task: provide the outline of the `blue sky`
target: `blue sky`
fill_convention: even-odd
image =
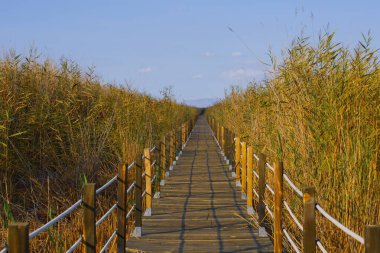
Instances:
[[[172,86],[174,93],[178,100],[223,97],[226,89],[233,85],[245,86],[250,80],[261,80],[267,67],[259,61],[270,62],[267,54],[270,47],[281,60],[281,51],[289,47],[291,40],[302,33],[310,37],[311,44],[317,42],[320,31],[327,29],[336,32],[336,42],[343,42],[345,46],[354,47],[361,38],[361,33],[371,30],[374,48],[380,48],[380,1],[268,1],[240,0],[138,1],[74,1],[70,0],[60,1],[2,1],[0,8],[0,50],[4,53],[13,48],[19,53],[27,54],[31,47],[37,48],[42,55],[57,61],[63,56],[74,60],[84,69],[90,66],[96,66],[96,72],[104,82],[113,82],[119,84],[128,84],[142,91],[146,91],[155,96],[159,96],[159,92],[163,87]],[[234,32],[229,31],[228,27],[232,28]]]

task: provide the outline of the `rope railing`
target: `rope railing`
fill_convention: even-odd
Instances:
[[[96,227],[98,227],[112,212],[117,208],[117,204],[114,204],[101,218],[97,221],[96,222]]]
[[[66,253],[70,253],[74,252],[74,250],[78,248],[81,244],[83,239],[82,236],[66,251]]]
[[[135,187],[136,183],[136,181],[134,181],[129,187],[127,190],[127,194]]]
[[[152,153],[158,148],[155,146],[150,149],[150,153]]]
[[[300,253],[300,249],[298,248],[296,244],[291,237],[285,228],[283,228],[282,231],[283,231],[286,238],[292,247],[293,249],[296,253]]]
[[[253,167],[249,168],[246,161],[242,161],[243,153],[252,148],[244,142],[240,142],[240,138],[232,133],[232,138],[225,140],[224,135],[225,128],[220,124],[216,123],[215,119],[209,118],[208,120],[213,131],[213,135],[223,154],[227,154],[225,158],[232,161],[230,168],[235,168],[232,175],[236,180],[236,186],[242,187],[242,193],[247,192],[246,186],[247,182],[257,178],[257,183],[258,191],[253,186],[252,191],[257,200],[257,207],[261,206],[266,208],[257,208],[260,228],[266,225],[263,222],[266,213],[273,218],[274,224],[274,230],[280,229],[283,233],[274,233],[275,237],[283,234],[295,252],[300,252],[300,250],[292,238],[289,231],[282,227],[282,210],[284,206],[290,217],[290,222],[294,222],[297,227],[303,234],[308,233],[308,236],[303,238],[303,252],[312,252],[312,247],[316,247],[322,252],[328,252],[316,235],[316,223],[315,212],[317,212],[343,232],[361,244],[365,246],[366,252],[380,252],[379,246],[372,246],[380,244],[365,242],[376,236],[371,236],[363,237],[353,231],[333,217],[316,202],[315,197],[315,189],[312,187],[308,187],[301,191],[284,171],[281,160],[272,165],[266,160],[266,156],[263,154],[250,153],[243,156],[246,157],[253,156],[255,163]],[[294,192],[296,196],[303,199],[303,221],[298,220],[287,201],[283,198],[283,182]],[[265,201],[265,190],[268,190],[273,197],[274,211],[269,208]],[[365,226],[366,235],[371,233],[374,235],[380,234],[380,225],[373,226]],[[274,185],[269,185],[266,181],[266,168],[272,172]],[[281,252],[282,246],[281,240],[275,239],[275,252]],[[276,215],[280,215],[280,225],[276,224]],[[252,170],[252,178],[248,177],[247,171],[242,170]],[[227,145],[222,145],[226,141],[231,142]],[[280,187],[281,191],[277,191],[278,187]],[[225,147],[230,147],[230,150],[226,149]],[[276,209],[281,211],[276,213]],[[253,185],[252,182],[247,185]]]
[[[300,223],[295,215],[292,211],[288,204],[284,199],[283,202],[283,203],[286,209],[293,220],[297,226],[301,231],[303,231],[303,227],[301,223]]]
[[[324,253],[328,253],[328,251],[327,251],[319,240],[317,240],[316,243],[319,249]]]
[[[259,178],[259,176],[255,170],[253,170],[253,173],[258,180]]]
[[[274,168],[267,162],[264,164],[273,172],[274,172]]]
[[[118,175],[116,175],[105,184],[96,190],[96,194],[98,195],[99,194],[104,190],[114,183],[115,182],[117,181]]]
[[[135,205],[136,207],[135,203],[128,212],[126,216],[126,219],[128,219],[135,209]]]
[[[108,248],[110,244],[117,234],[117,230],[115,230],[109,238],[103,247],[100,251],[100,253],[107,252],[108,250]]]
[[[270,186],[269,184],[265,184],[265,186],[269,191],[272,195],[274,195],[274,191]]]
[[[303,197],[303,195],[302,191],[299,190],[295,185],[289,178],[286,174],[283,174],[283,177],[285,180],[293,190],[297,193],[299,197]]]
[[[359,242],[359,243],[364,244],[364,238],[360,236],[342,224],[325,211],[319,204],[316,204],[316,208],[322,215],[336,226],[342,231],[351,237]]]
[[[185,145],[189,137],[196,118],[190,121],[171,131],[169,135],[166,135],[155,145],[147,150],[144,154],[140,155],[128,165],[120,165],[119,172],[99,188],[95,190],[95,184],[85,184],[83,191],[83,197],[57,216],[37,229],[28,234],[28,225],[25,223],[25,230],[29,239],[30,240],[48,229],[63,219],[81,206],[84,212],[83,217],[83,226],[89,228],[93,225],[94,229],[84,229],[84,234],[80,236],[78,240],[71,245],[67,252],[74,252],[82,243],[85,248],[96,248],[96,245],[90,245],[95,242],[96,228],[101,224],[117,209],[117,216],[122,215],[126,218],[121,220],[121,224],[117,224],[117,228],[108,239],[100,252],[107,252],[110,244],[115,238],[117,234],[126,234],[127,221],[131,216],[134,217],[134,222],[129,223],[137,226],[141,226],[142,213],[142,199],[145,195],[146,209],[153,195],[153,191],[159,192],[161,183],[153,183],[158,180],[163,181],[167,172],[169,166],[175,165],[175,158]],[[96,197],[115,183],[117,183],[117,200],[99,220],[91,224],[90,220],[95,217],[95,208]],[[19,247],[18,242],[23,235],[19,237],[11,238],[6,247],[0,250],[0,253],[12,252],[12,247]],[[127,199],[131,198],[134,203],[132,207],[126,212]],[[118,236],[116,240],[124,240],[125,245],[126,236],[122,237]],[[128,180],[129,174],[134,174],[132,180]],[[23,247],[29,247],[29,241],[27,241]],[[141,193],[143,186],[143,182],[145,182],[145,190]],[[141,233],[134,233],[135,236],[141,236]],[[131,196],[127,197],[131,193],[134,188],[135,190]],[[128,181],[133,182],[127,187]],[[154,189],[150,189],[152,184],[154,184]],[[8,230],[13,228],[11,223]],[[85,246],[82,241],[86,241]]]
[[[32,239],[39,234],[45,231],[52,226],[65,217],[71,213],[79,207],[82,203],[82,199],[80,200],[79,200],[67,209],[57,216],[39,228],[35,230],[29,234],[29,240]]]
[[[270,209],[268,205],[264,202],[265,206],[265,207],[267,211],[271,217],[273,219],[274,219],[274,215],[272,211]]]

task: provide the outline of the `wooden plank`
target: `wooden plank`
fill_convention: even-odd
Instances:
[[[181,156],[174,167],[161,190],[160,199],[153,199],[154,212],[151,217],[144,217],[142,238],[130,238],[127,242],[127,248],[149,252],[185,252],[189,251],[200,252],[256,252],[273,252],[273,246],[268,237],[260,238],[256,227],[250,225],[256,222],[247,214],[246,201],[241,199],[241,192],[236,187],[236,180],[229,171],[229,167],[222,156],[204,116],[200,116]],[[210,122],[215,122],[216,137],[223,147],[223,139],[228,138],[225,130],[211,118]],[[239,184],[241,174],[239,166]],[[240,167],[240,150],[238,162]],[[231,154],[236,154],[233,149]],[[224,149],[226,153],[227,144]]]

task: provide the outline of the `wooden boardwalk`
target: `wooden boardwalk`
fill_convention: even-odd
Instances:
[[[141,251],[147,252],[273,252],[272,243],[268,237],[259,238],[257,228],[250,225],[247,220],[251,220],[246,211],[246,202],[241,199],[241,191],[235,187],[235,181],[232,177],[216,143],[211,130],[204,116],[200,116],[194,128],[191,136],[183,152],[166,181],[166,185],[161,188],[161,198],[154,200],[152,217],[143,217],[143,229],[141,238],[130,238],[127,242],[127,250],[131,252]]]

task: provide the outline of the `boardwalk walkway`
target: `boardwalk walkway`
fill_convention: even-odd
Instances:
[[[273,252],[272,242],[267,238],[258,238],[257,228],[250,225],[245,219],[250,219],[247,214],[245,201],[241,200],[241,193],[235,186],[235,181],[232,177],[215,141],[210,128],[204,116],[200,116],[194,128],[191,136],[179,160],[167,179],[166,184],[161,190],[161,198],[154,201],[153,213],[151,217],[143,217],[143,236],[139,238],[130,238],[127,242],[127,249],[131,252],[141,251],[149,252]]]

